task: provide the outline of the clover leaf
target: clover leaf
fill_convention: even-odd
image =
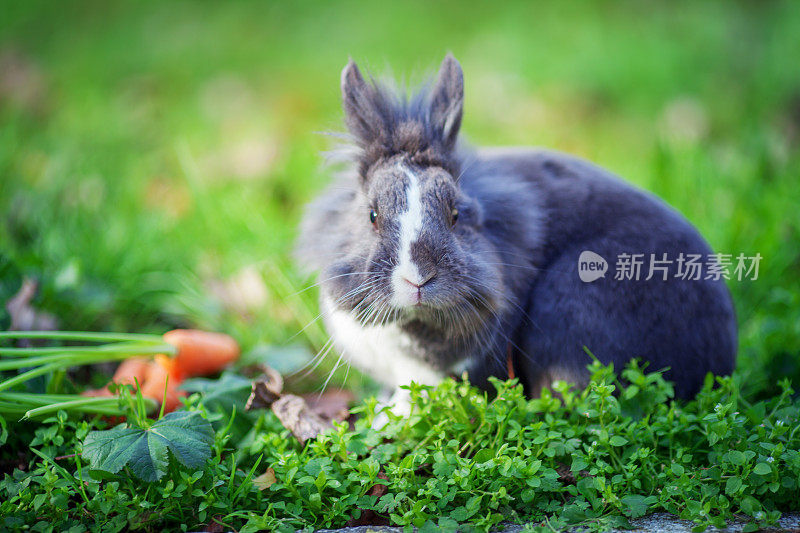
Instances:
[[[194,468],[202,466],[211,456],[211,446],[214,440],[214,432],[210,422],[201,416],[199,412],[178,411],[168,414],[147,428],[119,426],[109,430],[89,432],[84,441],[82,456],[88,460],[93,469],[116,473],[126,466],[138,477],[145,481],[156,481],[165,474],[169,461],[168,453],[170,450],[177,461],[187,467]]]

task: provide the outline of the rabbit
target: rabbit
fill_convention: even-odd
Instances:
[[[302,219],[296,251],[299,262],[308,271],[319,273],[321,315],[334,344],[347,361],[396,392],[390,403],[407,413],[408,390],[398,388],[413,382],[432,386],[448,376],[466,374],[474,385],[490,390],[489,376],[518,377],[528,397],[536,397],[556,379],[586,386],[592,356],[619,369],[634,357],[643,360],[650,370],[665,370],[677,397],[690,398],[701,389],[706,374],[725,375],[733,371],[737,348],[737,325],[732,299],[722,276],[705,275],[683,280],[678,257],[712,257],[710,269],[717,267],[710,246],[681,214],[656,197],[579,158],[549,150],[528,148],[471,148],[459,140],[464,96],[462,67],[450,53],[442,63],[436,80],[407,95],[371,78],[367,81],[351,58],[341,74],[341,90],[350,143],[344,171],[325,192],[308,205]],[[639,280],[611,275],[609,267],[623,254],[676,260],[647,279],[647,261]],[[609,270],[592,281],[582,279],[580,268],[604,268]]]

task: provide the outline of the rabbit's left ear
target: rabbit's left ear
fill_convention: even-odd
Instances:
[[[341,88],[346,125],[352,134],[363,143],[368,145],[380,135],[383,119],[374,102],[377,96],[374,85],[370,85],[366,82],[354,61],[351,58],[341,73]]]
[[[452,54],[448,53],[441,65],[435,85],[431,93],[430,112],[432,125],[440,131],[446,147],[449,149],[453,147],[457,138],[463,113],[463,74],[461,66]]]

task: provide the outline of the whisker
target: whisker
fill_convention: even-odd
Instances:
[[[367,271],[368,272],[357,272],[345,273],[330,277],[326,279],[318,281],[292,294],[288,295],[288,297],[293,297],[301,294],[313,288],[338,278],[357,275],[368,275],[372,273]]]
[[[318,401],[326,389],[331,379],[339,367],[345,352],[342,352],[336,362],[333,369],[330,372],[326,380],[323,385],[321,390],[317,398]]]
[[[327,352],[332,344],[333,339],[329,338],[315,356],[310,359],[306,364],[287,375],[287,377],[292,377],[298,374],[313,364],[315,365],[300,377],[304,377],[314,370],[319,364],[324,357],[323,352]]]

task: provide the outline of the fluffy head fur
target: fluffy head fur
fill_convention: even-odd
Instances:
[[[447,55],[442,64],[435,84],[425,84],[412,94],[405,94],[373,79],[366,81],[352,59],[342,71],[341,82],[345,122],[358,149],[358,163],[361,176],[365,178],[371,167],[380,161],[402,153],[410,163],[424,167],[435,166],[443,168],[453,175],[458,175],[461,164],[454,150],[461,122],[463,106],[463,75],[460,65],[452,55]]]

